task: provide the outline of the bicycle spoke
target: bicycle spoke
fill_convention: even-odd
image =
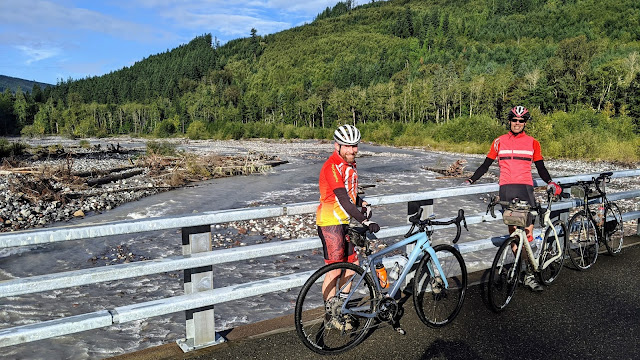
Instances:
[[[592,219],[587,217],[585,211],[582,210],[573,215],[569,222],[569,230],[567,244],[567,250],[571,261],[577,269],[584,270],[592,266],[596,261],[598,253],[598,240],[596,228]]]
[[[413,299],[416,312],[423,323],[431,327],[441,327],[452,321],[458,314],[464,301],[467,283],[467,273],[465,264],[459,252],[450,245],[437,245],[434,249],[443,272],[439,271],[433,259],[427,253],[420,262],[415,274],[413,285]],[[446,280],[448,287],[444,286]]]
[[[347,300],[346,308],[350,309],[357,308],[360,312],[373,313],[375,308],[374,303],[376,299],[374,287],[370,277],[358,266],[346,263],[337,263],[323,267],[311,276],[302,288],[296,303],[295,318],[296,331],[299,337],[308,348],[320,354],[333,354],[345,351],[355,346],[363,340],[374,318],[365,318],[343,312],[342,308]],[[337,282],[332,289],[326,288],[324,296],[322,288],[325,276],[331,276],[337,273],[344,274],[355,274],[345,281]],[[341,289],[350,291],[351,296],[348,300],[338,294]]]
[[[604,225],[605,239],[605,246],[609,254],[614,256],[620,253],[622,249],[624,234],[622,216],[619,207],[614,203],[607,203],[605,207],[605,221]]]
[[[494,259],[489,276],[489,280],[487,286],[487,290],[489,303],[493,311],[498,312],[503,310],[508,304],[513,296],[516,288],[519,275],[520,264],[521,258],[516,261],[514,253],[510,247],[513,242],[519,243],[516,238],[509,238],[501,245]]]
[[[541,282],[546,285],[551,284],[557,277],[563,266],[564,260],[564,248],[563,246],[566,242],[567,233],[563,221],[557,220],[552,225],[546,229],[543,241],[544,248],[539,258],[540,265],[542,268],[538,274]],[[555,258],[557,258],[545,267],[543,267],[549,260]],[[556,241],[556,233],[559,241]]]

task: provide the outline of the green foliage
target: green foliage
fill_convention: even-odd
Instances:
[[[176,131],[176,127],[175,123],[171,120],[166,119],[166,120],[161,121],[156,127],[154,131],[154,136],[164,138],[172,136]]]
[[[196,140],[207,139],[209,137],[208,131],[206,125],[203,121],[198,120],[191,123],[187,130],[187,136],[189,139]]]
[[[381,143],[476,151],[505,130],[501,122],[510,106],[525,104],[535,115],[527,130],[541,141],[553,156],[585,156],[596,158],[605,153],[577,139],[592,135],[601,142],[621,144],[607,156],[632,153],[639,135],[640,103],[640,20],[640,2],[628,0],[611,0],[604,6],[596,0],[566,1],[533,0],[511,1],[429,1],[409,0],[377,1],[357,6],[350,0],[326,9],[311,23],[262,37],[256,28],[245,36],[220,46],[209,33],[173,50],[150,56],[130,66],[100,77],[63,81],[55,87],[20,95],[7,92],[0,94],[0,135],[21,132],[28,135],[103,136],[122,134],[195,137],[206,136],[227,139],[256,138],[329,139],[336,124],[353,123],[362,128],[365,138]]]
[[[504,126],[493,119],[485,115],[480,116],[464,117],[457,118],[443,124],[436,129],[434,136],[434,140],[456,143],[468,142],[483,143],[489,143],[505,132]]]
[[[0,158],[21,155],[27,147],[27,145],[23,143],[15,142],[11,142],[4,138],[0,138]]]
[[[176,145],[165,141],[149,141],[146,145],[146,151],[147,155],[171,156],[175,156],[177,153]]]

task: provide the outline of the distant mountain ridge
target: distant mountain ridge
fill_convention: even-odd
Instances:
[[[55,86],[52,84],[50,84],[22,79],[3,75],[0,75],[0,92],[4,92],[8,88],[14,94],[19,86],[23,92],[31,92],[35,83],[42,89],[51,86]]]

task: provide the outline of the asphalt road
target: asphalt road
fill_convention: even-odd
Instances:
[[[625,247],[621,255],[613,257],[601,253],[592,269],[581,272],[565,266],[555,282],[543,292],[535,293],[523,287],[518,288],[513,300],[504,312],[497,314],[492,312],[484,302],[482,284],[469,287],[463,309],[453,323],[441,329],[432,329],[425,326],[417,319],[411,298],[404,304],[401,324],[407,335],[400,335],[388,326],[375,329],[365,341],[353,349],[337,356],[319,356],[303,346],[291,326],[293,322],[290,316],[235,329],[226,334],[229,341],[223,344],[185,354],[172,344],[122,356],[117,358],[156,359],[336,359],[527,359],[632,359],[640,357],[640,245]]]

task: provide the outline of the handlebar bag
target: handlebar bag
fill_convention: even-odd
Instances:
[[[503,220],[504,224],[514,226],[520,226],[525,227],[532,224],[532,220],[528,210],[506,209],[503,213]]]

